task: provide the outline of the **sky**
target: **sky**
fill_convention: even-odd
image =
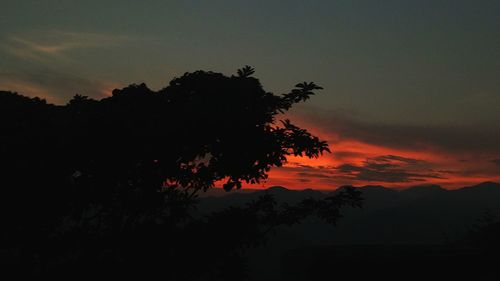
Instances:
[[[325,89],[289,114],[292,121],[328,141],[333,153],[314,160],[290,158],[286,167],[272,170],[266,185],[282,185],[292,188],[320,188],[331,189],[344,184],[362,185],[375,184],[397,187],[434,183],[453,188],[489,180],[500,181],[500,19],[500,0],[395,0],[365,1],[350,0],[310,1],[126,1],[53,1],[0,0],[2,9],[0,20],[0,90],[12,90],[24,95],[42,97],[53,103],[64,104],[76,93],[99,99],[108,96],[113,89],[144,82],[152,89],[161,89],[174,77],[200,69],[232,74],[245,65],[253,66],[265,89],[278,94],[288,92],[297,82],[314,81]]]

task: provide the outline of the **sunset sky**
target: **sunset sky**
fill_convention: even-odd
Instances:
[[[288,114],[292,121],[328,141],[333,153],[314,160],[291,158],[286,166],[272,171],[266,186],[281,185],[293,188],[316,188],[331,189],[346,184],[358,185],[375,184],[397,187],[433,183],[452,188],[488,181],[500,181],[500,0],[414,0],[248,1],[52,1],[1,0],[0,25],[0,90],[12,90],[24,95],[42,97],[53,103],[64,104],[76,93],[96,98],[106,97],[114,89],[141,82],[156,90],[166,86],[171,79],[186,72],[201,69],[231,74],[244,65],[252,65],[266,90],[284,94],[298,82],[313,81],[325,88],[317,96]]]

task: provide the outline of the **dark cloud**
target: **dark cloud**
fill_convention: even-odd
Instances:
[[[298,115],[302,118],[326,131],[339,136],[340,140],[345,140],[352,139],[371,144],[394,148],[414,150],[423,150],[436,149],[443,152],[454,153],[468,152],[469,153],[478,152],[496,155],[500,154],[500,123],[493,125],[489,124],[473,126],[460,125],[452,126],[432,126],[405,124],[393,124],[373,123],[369,121],[364,121],[354,117],[330,111],[309,110]],[[334,146],[334,141],[329,142]]]
[[[405,163],[411,165],[425,165],[429,164],[427,161],[399,156],[393,155],[382,155],[384,156],[380,156],[372,158],[370,160],[375,162],[382,163],[389,163],[398,162]]]
[[[430,179],[443,179],[444,177],[439,173],[432,170],[432,164],[425,161],[393,155],[386,155],[366,159],[362,165],[346,164],[341,165],[336,168],[337,172],[346,177],[356,181],[366,181],[394,183],[403,183],[423,181]]]
[[[332,152],[335,158],[340,159],[356,157],[361,157],[365,156],[365,154],[360,152],[344,151],[337,151],[335,150]]]
[[[408,171],[404,169],[395,167],[394,165],[373,165],[373,164],[358,166],[350,164],[346,164],[339,166],[338,170],[350,179],[358,181],[370,181],[394,183],[404,183],[420,181],[425,181],[428,179],[443,179],[443,177],[436,173],[420,173]]]
[[[312,181],[310,179],[300,178],[296,180],[302,183],[308,183]]]
[[[500,166],[500,159],[495,159],[491,160],[491,162],[499,166]]]
[[[302,178],[306,177],[323,178],[330,178],[333,176],[326,173],[316,172],[300,172],[296,175]],[[319,168],[318,170],[320,170]]]
[[[393,155],[383,155],[374,157],[367,158],[360,164],[347,163],[334,167],[316,167],[305,165],[296,165],[292,167],[287,167],[288,170],[293,171],[298,178],[303,179],[312,179],[335,182],[335,181],[342,180],[372,182],[401,183],[420,182],[435,179],[446,179],[448,172],[442,171],[434,170],[434,164],[423,160]]]

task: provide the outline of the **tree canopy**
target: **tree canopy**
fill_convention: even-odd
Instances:
[[[253,77],[254,69],[247,66],[231,76],[213,72],[196,71],[172,80],[168,86],[158,91],[151,90],[144,84],[134,84],[122,89],[114,90],[112,96],[97,101],[78,94],[65,105],[52,105],[39,98],[29,98],[8,92],[0,92],[0,144],[3,193],[2,200],[2,217],[8,230],[3,241],[35,253],[42,253],[40,238],[60,250],[62,241],[79,241],[84,245],[93,245],[87,249],[72,249],[76,252],[95,250],[94,255],[87,254],[98,261],[110,246],[113,254],[122,253],[121,260],[127,257],[136,261],[139,254],[149,255],[133,242],[138,238],[153,241],[149,251],[172,251],[172,244],[161,246],[162,236],[180,239],[193,235],[193,229],[204,228],[228,214],[223,212],[212,216],[202,222],[190,220],[189,210],[196,191],[205,191],[221,181],[227,191],[241,187],[243,183],[258,183],[266,179],[271,168],[283,165],[288,156],[318,157],[329,150],[327,143],[279,116],[297,103],[305,101],[322,88],[313,83],[305,82],[297,84],[289,93],[278,95],[265,91],[257,78]],[[316,214],[333,223],[339,216],[339,208],[346,204],[357,206],[360,202],[354,193],[348,193],[323,201],[311,200],[277,211],[272,200],[263,198],[246,207],[241,206],[230,210],[236,220],[250,219],[257,224],[271,226],[296,223],[306,215]],[[125,254],[102,241],[128,241],[130,254]],[[243,245],[243,237],[250,240],[252,230],[243,235],[240,231],[236,244]],[[227,226],[216,231],[212,225],[213,234],[228,230]],[[177,253],[189,253],[184,246]],[[148,259],[148,264],[154,264],[153,260]]]

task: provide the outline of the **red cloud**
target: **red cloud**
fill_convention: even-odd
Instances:
[[[349,134],[343,135],[335,130],[335,126],[328,127],[325,123],[317,122],[306,116],[297,115],[290,117],[296,124],[307,129],[312,133],[329,142],[333,154],[327,154],[317,159],[312,159],[297,157],[290,157],[285,167],[272,169],[265,186],[281,185],[294,189],[310,188],[321,189],[334,189],[342,185],[382,185],[392,187],[404,187],[413,185],[430,183],[443,185],[443,187],[451,189],[474,184],[485,181],[500,181],[500,169],[496,162],[491,160],[498,156],[496,151],[482,151],[478,153],[472,146],[470,151],[465,147],[460,150],[443,148],[441,143],[423,142],[424,137],[416,139],[414,143],[401,143],[393,145],[388,141],[386,145],[375,135],[376,142],[372,143],[363,138],[356,139],[356,134]],[[367,134],[377,135],[377,130],[371,130]]]

